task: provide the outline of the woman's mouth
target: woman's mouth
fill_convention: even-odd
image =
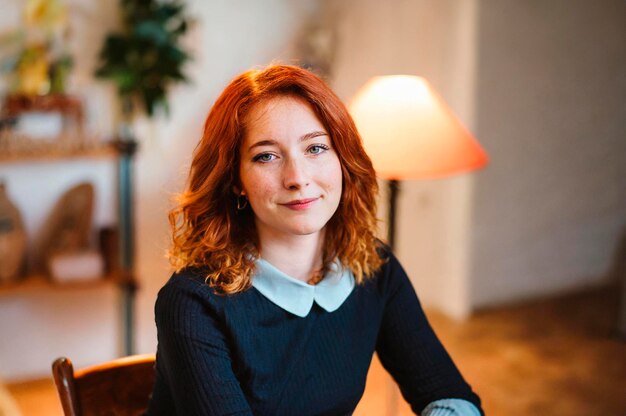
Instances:
[[[310,199],[293,200],[286,203],[282,204],[281,205],[293,210],[303,210],[308,208],[316,202],[319,198],[308,198]]]

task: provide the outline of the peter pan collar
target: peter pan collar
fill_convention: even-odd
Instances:
[[[351,293],[355,286],[354,275],[350,269],[342,267],[339,261],[333,262],[328,273],[317,285],[311,285],[291,277],[279,270],[268,262],[258,258],[255,262],[256,269],[252,279],[252,285],[264,296],[269,300],[283,309],[300,317],[306,317],[311,310],[314,301],[321,307],[330,313],[337,310]]]

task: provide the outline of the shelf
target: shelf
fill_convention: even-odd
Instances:
[[[87,137],[79,143],[60,140],[46,144],[26,140],[16,142],[14,136],[8,136],[6,132],[0,131],[0,168],[11,170],[16,166],[25,167],[41,163],[47,165],[48,162],[56,165],[83,160],[89,163],[97,159],[102,160],[106,163],[115,162],[117,171],[111,178],[117,189],[117,204],[120,228],[118,241],[120,258],[114,263],[115,271],[100,278],[81,282],[57,283],[44,274],[33,274],[12,283],[0,283],[0,300],[5,301],[14,298],[32,298],[36,303],[49,294],[54,294],[56,298],[70,297],[86,289],[92,293],[115,291],[120,295],[119,309],[121,313],[123,350],[125,355],[133,355],[133,331],[135,295],[138,289],[138,283],[134,275],[133,246],[133,217],[132,200],[133,158],[137,148],[137,142],[130,139],[125,140],[115,139],[111,141],[91,140]],[[51,318],[44,315],[43,320]]]
[[[63,291],[90,288],[98,288],[107,285],[118,285],[122,282],[116,274],[109,274],[96,279],[89,280],[63,283],[56,282],[47,276],[43,275],[38,275],[28,276],[16,282],[0,284],[0,298],[8,296],[31,293],[41,291]]]
[[[110,143],[95,147],[80,149],[51,149],[47,151],[19,151],[12,153],[0,152],[0,164],[41,162],[54,161],[77,159],[95,159],[99,158],[108,159],[115,158],[118,154],[118,150]]]

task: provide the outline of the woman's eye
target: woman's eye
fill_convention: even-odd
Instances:
[[[312,154],[320,154],[329,149],[329,147],[325,145],[313,145],[309,147],[308,151]]]
[[[269,162],[273,160],[274,160],[275,157],[276,156],[270,153],[263,153],[254,157],[253,160],[256,162]]]

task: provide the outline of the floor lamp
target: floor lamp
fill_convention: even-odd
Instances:
[[[461,123],[426,80],[416,76],[394,75],[375,77],[369,80],[357,93],[349,106],[350,112],[357,126],[367,152],[372,160],[378,176],[388,180],[388,242],[391,248],[395,249],[396,213],[396,205],[400,187],[400,180],[437,178],[481,168],[487,164],[487,155],[472,135]],[[397,411],[397,399],[394,386],[390,398],[390,415],[395,415]]]

